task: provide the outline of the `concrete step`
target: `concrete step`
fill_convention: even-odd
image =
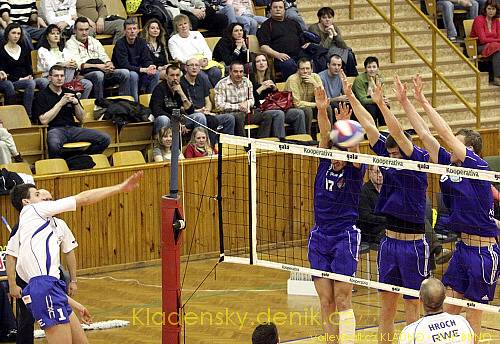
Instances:
[[[381,61],[390,61],[390,49],[387,47],[379,47],[369,48],[363,47],[365,48],[353,48],[358,62],[358,67],[362,68],[364,59],[369,56],[375,56]],[[396,62],[401,62],[403,61],[420,59],[418,55],[409,47],[397,47],[395,56]],[[432,48],[424,44],[421,43],[416,46],[419,51],[430,61],[432,61]],[[443,47],[437,49],[437,61],[442,60],[443,55],[449,59],[451,58],[450,53],[447,47]]]
[[[419,59],[413,59],[415,60],[396,61],[396,63],[391,63],[387,61],[380,61],[380,69],[386,78],[392,78],[393,75],[397,74],[402,78],[407,78],[409,79],[414,75],[418,73],[422,75],[426,75],[431,76],[431,69]],[[475,87],[475,75],[471,69],[465,66],[459,61],[452,59],[442,58],[437,64],[437,70],[444,74],[445,77],[455,79],[457,73],[460,77],[473,78]],[[486,73],[481,73],[482,84],[487,86],[488,82]],[[461,86],[466,86],[468,85],[462,84]]]
[[[467,88],[475,88],[476,82],[475,76],[467,72],[461,71],[457,71],[446,74],[447,79],[454,85],[458,88],[458,87]],[[421,73],[422,78],[425,84],[426,90],[430,90],[431,86],[432,78],[432,74],[429,72],[425,73]],[[488,73],[480,73],[482,90],[485,87],[491,87],[488,84]],[[402,82],[412,83],[412,78],[416,73],[409,75],[401,75],[400,78]],[[444,90],[448,90],[448,88],[443,82],[438,79],[436,85],[438,91]],[[391,82],[389,76],[386,82]],[[389,92],[389,88],[387,91]]]
[[[459,103],[460,101],[451,90],[443,88],[436,92],[436,106],[443,106],[448,104]],[[495,86],[484,86],[481,90],[481,97],[480,99],[481,103],[498,102],[498,91]],[[476,95],[475,88],[471,87],[465,88],[461,87],[457,89],[462,96],[468,101],[473,104],[475,104]],[[392,89],[392,85],[386,83],[385,93],[391,102],[391,109],[400,109],[401,107],[394,94]],[[432,96],[431,87],[432,87],[430,83],[426,84],[424,93],[430,101]],[[412,91],[413,85],[408,84],[408,92],[409,98],[414,104],[418,104],[413,100]]]
[[[475,127],[476,119],[473,113],[472,113],[462,104],[450,104],[448,105],[435,107],[436,109],[447,122],[455,129],[461,127]],[[500,116],[498,110],[498,104],[494,101],[490,101],[486,102],[483,102],[481,106],[481,123],[490,127],[500,125]],[[403,128],[412,128],[403,110],[394,110],[393,113],[399,120]],[[428,123],[430,123],[426,115],[423,115],[424,120]],[[420,114],[425,114],[421,109],[417,108]]]

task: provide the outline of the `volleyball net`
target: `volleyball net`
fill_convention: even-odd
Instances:
[[[378,282],[377,260],[378,246],[374,241],[361,243],[359,252],[349,252],[358,259],[355,277],[310,268],[308,257],[308,239],[314,223],[314,184],[320,158],[362,164],[368,167],[363,182],[369,181],[368,170],[374,170],[378,167],[389,167],[398,169],[402,173],[416,171],[427,174],[427,205],[429,211],[426,235],[428,247],[423,260],[432,255],[432,250],[437,247],[437,252],[447,249],[454,250],[456,238],[449,227],[449,232],[436,232],[437,223],[446,218],[445,212],[436,216],[440,194],[439,181],[442,175],[451,178],[467,178],[485,180],[494,184],[500,182],[500,173],[407,160],[381,157],[369,153],[367,145],[362,146],[363,153],[357,153],[279,142],[225,135],[220,135],[218,168],[220,256],[223,262],[249,264],[288,271],[298,276],[310,275],[354,284],[358,286],[418,297],[418,290]],[[496,313],[500,312],[499,292],[497,288],[494,300],[488,304],[447,297],[445,303]],[[441,278],[447,267],[446,262],[433,267],[425,262],[423,269],[433,269],[432,275]],[[495,266],[489,271],[484,271],[485,281],[496,284],[497,280],[490,277],[496,274]],[[361,229],[362,241],[369,238],[370,225]],[[370,206],[361,202],[359,207]]]

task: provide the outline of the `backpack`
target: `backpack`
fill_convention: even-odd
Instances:
[[[7,195],[9,194],[11,189],[15,186],[20,184],[24,184],[23,180],[17,173],[6,170],[8,169],[3,168],[1,169],[0,184],[0,195]]]

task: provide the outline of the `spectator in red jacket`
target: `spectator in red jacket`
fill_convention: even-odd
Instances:
[[[191,139],[185,150],[184,155],[187,158],[194,158],[211,156],[217,154],[216,148],[211,146],[209,136],[208,138],[208,133],[206,129],[202,127],[197,127],[193,129]]]
[[[471,33],[471,37],[478,37],[478,53],[485,57],[491,59],[493,72],[493,84],[500,87],[500,21],[498,18],[500,7],[496,0],[487,0],[481,11],[480,15],[475,18]]]

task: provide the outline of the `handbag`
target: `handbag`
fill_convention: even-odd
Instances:
[[[70,81],[63,84],[63,88],[69,89],[70,90],[75,93],[80,93],[84,92],[84,87],[80,80],[76,79],[74,79]]]
[[[259,108],[262,112],[269,110],[279,110],[286,111],[293,107],[293,102],[292,93],[287,91],[277,91],[267,95],[264,101]]]

